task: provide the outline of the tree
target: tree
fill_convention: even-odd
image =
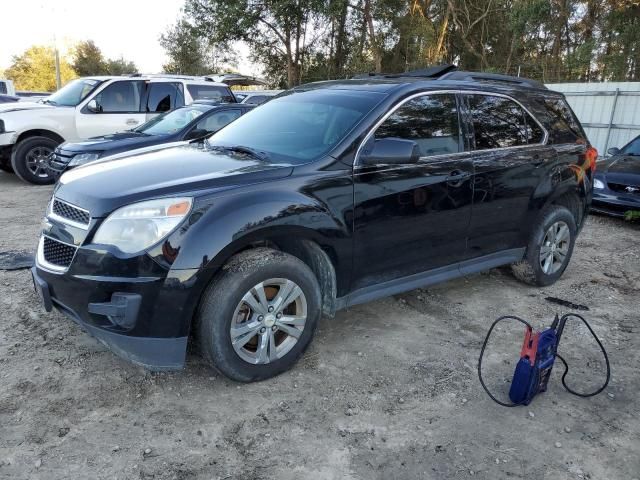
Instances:
[[[32,46],[22,54],[13,57],[11,66],[5,70],[6,77],[14,81],[17,90],[42,91],[51,92],[56,90],[55,49],[45,46]],[[62,85],[78,76],[65,58],[61,56],[60,61],[60,73]]]
[[[118,59],[111,59],[107,60],[106,65],[106,71],[108,75],[123,75],[139,73],[137,67],[133,61],[128,61],[122,58]]]
[[[182,18],[165,33],[161,34],[160,39],[160,45],[166,50],[168,61],[162,68],[166,73],[192,75],[203,75],[207,73],[211,73],[210,67],[207,63],[206,45],[202,38],[197,35],[192,26],[186,19]]]
[[[311,50],[320,35],[307,35],[318,28],[322,17],[320,13],[324,6],[322,0],[187,0],[186,11],[196,30],[200,36],[210,39],[212,44],[217,45],[237,41],[244,41],[250,46],[252,58],[263,63],[269,62],[268,68],[280,63],[286,66],[287,87],[299,84],[305,57]]]
[[[104,75],[108,74],[107,64],[100,49],[95,44],[92,40],[87,40],[78,43],[73,50],[72,56],[73,60],[72,66],[79,76]]]

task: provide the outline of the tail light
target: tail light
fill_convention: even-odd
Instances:
[[[588,162],[590,170],[591,170],[592,174],[595,173],[596,167],[596,163],[598,155],[598,153],[597,149],[591,146],[589,147],[588,147],[585,153],[585,157],[587,162]]]

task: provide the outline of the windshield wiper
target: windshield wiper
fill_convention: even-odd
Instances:
[[[225,151],[229,151],[247,154],[262,161],[269,161],[269,156],[267,153],[256,150],[250,147],[245,146],[241,145],[225,146],[219,145],[213,145],[209,144],[210,148],[217,149]]]
[[[43,103],[54,105],[54,106],[57,105],[57,102],[47,99],[43,99],[42,102]]]

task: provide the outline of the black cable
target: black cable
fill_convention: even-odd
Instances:
[[[491,326],[486,336],[482,346],[478,362],[478,374],[481,385],[490,398],[499,405],[507,407],[514,407],[524,404],[522,403],[508,403],[498,400],[488,389],[483,381],[481,369],[485,349],[494,327],[500,322],[506,320],[516,320],[525,325],[531,330],[534,328],[526,321],[516,316],[506,315],[495,320]]]
[[[581,315],[573,313],[567,313],[559,321],[560,326],[558,330],[558,342],[563,332],[565,321],[571,317],[575,317],[581,320],[587,327],[589,331],[596,341],[604,357],[607,369],[605,382],[600,388],[593,392],[587,393],[583,393],[577,392],[566,385],[566,377],[569,371],[569,367],[565,359],[557,353],[557,346],[555,356],[561,360],[564,365],[565,370],[561,378],[562,385],[571,394],[584,398],[592,397],[600,393],[607,387],[610,380],[610,364],[608,356],[604,347],[599,339],[587,321]],[[478,374],[481,385],[490,398],[496,403],[502,406],[509,407],[519,406],[524,404],[524,402],[518,403],[507,403],[497,399],[489,390],[486,386],[482,377],[482,362],[486,346],[494,328],[500,322],[506,320],[515,320],[527,326],[530,331],[534,328],[526,321],[516,316],[507,315],[498,318],[492,324],[486,336],[481,349],[478,364]],[[556,316],[556,320],[551,328],[558,324]]]
[[[561,320],[563,324],[569,317],[575,317],[579,319],[584,323],[602,351],[606,365],[606,379],[604,383],[600,388],[593,392],[587,393],[582,393],[572,390],[566,383],[565,379],[568,373],[569,367],[565,359],[556,352],[556,357],[560,359],[564,365],[565,370],[561,378],[562,385],[571,394],[581,397],[586,398],[594,396],[602,392],[607,387],[610,380],[610,362],[606,350],[588,322],[579,314],[569,313],[563,316]]]

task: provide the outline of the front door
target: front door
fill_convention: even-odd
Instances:
[[[98,92],[84,104],[76,114],[76,128],[80,139],[109,134],[131,129],[145,122],[146,116],[143,111],[142,106],[145,90],[145,82],[141,80],[122,80],[113,82]],[[88,104],[95,99],[96,111],[89,110]]]
[[[471,214],[473,162],[465,150],[456,95],[452,93],[439,94],[424,94],[405,102],[377,128],[364,147],[380,138],[397,138],[415,141],[421,150],[418,164],[360,166],[356,163],[354,171],[354,263],[351,289],[357,289],[457,263],[465,253],[467,232]]]

